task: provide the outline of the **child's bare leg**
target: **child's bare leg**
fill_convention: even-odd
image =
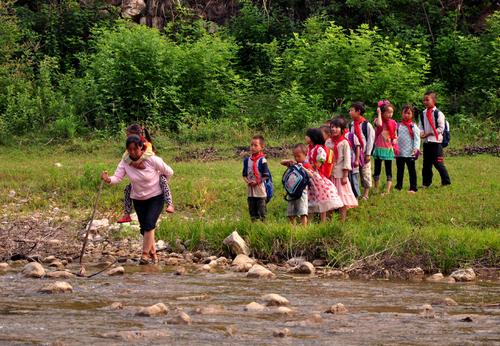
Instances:
[[[309,213],[308,215],[308,219],[312,221],[314,217],[314,213]]]
[[[302,226],[307,226],[307,223],[308,219],[307,215],[301,215],[300,217],[300,221]]]
[[[392,181],[387,181],[386,194],[389,194],[390,192],[391,187],[392,183]]]
[[[339,209],[339,213],[342,221],[345,221],[346,219],[347,208],[348,207],[344,206]]]
[[[369,194],[370,188],[365,188],[364,191],[364,195],[367,199],[369,196]]]
[[[321,212],[320,215],[321,223],[324,223],[326,220],[326,212]]]
[[[378,181],[374,181],[375,193],[378,194],[379,192],[379,181],[377,180]]]
[[[295,216],[288,216],[289,222],[293,225],[295,225]]]

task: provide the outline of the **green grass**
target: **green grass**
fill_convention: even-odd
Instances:
[[[432,186],[413,195],[398,191],[384,197],[375,195],[355,209],[348,211],[348,220],[344,225],[337,220],[323,225],[316,222],[306,228],[288,225],[281,176],[285,169],[279,165],[280,159],[270,159],[270,168],[275,180],[275,197],[268,205],[269,223],[250,223],[246,202],[245,185],[241,177],[242,161],[231,148],[235,145],[246,145],[242,142],[231,145],[214,144],[217,149],[230,149],[223,152],[226,159],[208,162],[195,160],[175,162],[174,158],[183,157],[186,151],[208,147],[212,144],[194,144],[179,146],[166,137],[159,137],[155,143],[160,148],[159,153],[175,172],[171,185],[176,211],[173,215],[164,215],[164,220],[157,229],[157,237],[174,243],[176,239],[189,240],[192,249],[202,245],[213,252],[222,251],[222,240],[234,230],[248,240],[254,253],[265,259],[286,258],[303,254],[313,257],[327,259],[333,266],[346,266],[361,258],[380,252],[410,263],[413,258],[422,258],[426,267],[448,269],[478,262],[488,265],[498,264],[500,251],[499,225],[500,219],[500,158],[488,155],[445,157],[445,163],[450,173],[452,185],[442,190],[437,172]],[[99,183],[99,172],[106,169],[113,173],[119,161],[123,148],[120,140],[58,144],[0,147],[0,155],[3,163],[0,167],[0,204],[2,219],[14,218],[29,213],[46,211],[55,206],[83,222],[90,217],[82,212],[93,209]],[[100,199],[97,218],[107,217],[113,222],[122,215],[123,188],[128,183],[126,179],[116,186],[105,186]],[[17,191],[14,201],[7,195],[11,189]],[[269,142],[274,146],[283,143],[277,138]],[[422,159],[417,160],[417,172],[421,172]],[[16,207],[22,199],[30,202]],[[54,167],[55,162],[61,163],[63,167]],[[403,188],[408,189],[408,177]],[[386,180],[383,171],[381,181]]]

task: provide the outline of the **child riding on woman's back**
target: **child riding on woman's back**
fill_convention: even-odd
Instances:
[[[156,156],[152,139],[149,132],[146,128],[142,129],[140,125],[134,124],[128,127],[126,131],[127,138],[131,135],[138,135],[142,140],[146,148],[142,156],[138,160],[133,160],[127,151],[122,155],[122,160],[131,166],[137,169],[146,169],[142,162],[148,160],[152,156]],[[132,202],[130,196],[131,184],[128,184],[124,190],[124,215],[121,219],[117,221],[118,223],[131,222],[132,220],[130,216],[132,208]],[[170,188],[167,179],[165,179],[164,175],[160,175],[160,185],[164,195],[165,203],[167,206],[167,212],[173,213],[174,211]],[[144,131],[145,136],[142,135]]]

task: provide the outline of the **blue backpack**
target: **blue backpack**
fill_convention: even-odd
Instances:
[[[282,177],[282,183],[286,191],[285,200],[292,201],[300,199],[302,196],[304,189],[308,187],[310,178],[304,168],[299,166],[296,164],[289,167],[284,173]]]
[[[272,177],[270,170],[269,171],[269,178],[266,180],[262,179],[263,182],[265,187],[267,196],[266,199],[266,204],[270,201],[274,194],[274,185]],[[248,174],[248,164],[250,157],[248,157],[244,159],[244,166],[243,170],[245,174]],[[262,177],[262,158],[258,160],[257,168],[261,175]]]

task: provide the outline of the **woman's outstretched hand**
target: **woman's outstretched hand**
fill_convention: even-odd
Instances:
[[[111,179],[110,179],[107,171],[105,171],[101,173],[100,178],[106,182],[106,183],[110,183],[111,181]]]

